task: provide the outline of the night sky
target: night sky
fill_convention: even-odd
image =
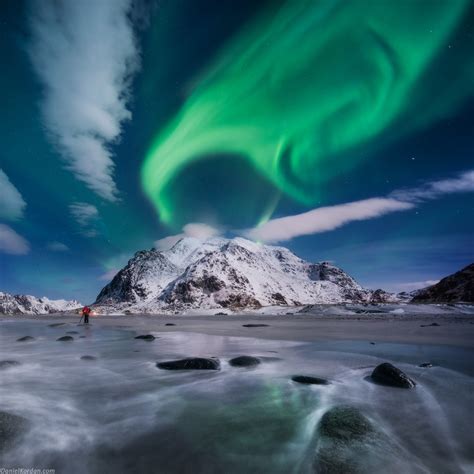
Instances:
[[[331,261],[353,275],[364,286],[395,291],[411,290],[430,284],[474,261],[474,2],[464,0],[290,1],[166,0],[153,2],[124,0],[37,1],[3,0],[0,4],[1,105],[0,240],[0,291],[92,302],[99,291],[137,250],[154,247],[165,248],[182,236],[240,235],[261,242],[281,244],[309,261]]]

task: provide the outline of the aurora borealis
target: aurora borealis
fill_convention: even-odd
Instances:
[[[247,230],[271,220],[324,208],[324,216],[353,208],[349,204],[411,197],[409,203],[395,204],[398,212],[386,215],[377,208],[345,220],[342,227],[320,226],[325,232],[288,233],[295,237],[280,242],[307,260],[332,260],[363,283],[399,290],[454,272],[473,260],[474,202],[467,173],[474,168],[474,2],[467,0],[338,1],[334,0],[219,1],[201,0],[62,2],[7,0],[0,5],[1,34],[0,51],[7,67],[0,78],[2,101],[2,226],[0,291],[92,300],[104,283],[135,251],[153,246],[155,241],[181,233],[185,225],[198,222],[226,235],[248,235]]]
[[[165,187],[185,165],[207,156],[220,155],[225,159],[232,154],[248,160],[281,191],[308,205],[314,204],[319,195],[319,184],[355,166],[357,161],[351,149],[364,144],[372,153],[377,153],[377,141],[399,136],[448,113],[464,97],[473,94],[474,62],[450,62],[450,66],[461,79],[449,94],[432,96],[432,88],[422,86],[431,63],[437,59],[449,36],[458,24],[467,6],[467,1],[433,2],[391,2],[369,1],[337,2],[331,0],[317,2],[311,1],[287,2],[279,8],[263,14],[220,51],[219,57],[202,77],[175,120],[160,134],[148,154],[142,172],[142,180],[145,191],[155,204],[162,221],[172,224],[178,212]],[[441,90],[454,85],[450,77],[434,77],[436,89]]]

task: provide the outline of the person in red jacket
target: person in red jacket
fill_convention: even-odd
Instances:
[[[84,324],[89,324],[89,316],[91,312],[91,309],[87,306],[85,306],[82,310],[82,315],[84,319]]]

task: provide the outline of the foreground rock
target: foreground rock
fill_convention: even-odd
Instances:
[[[292,377],[292,381],[303,384],[316,385],[328,385],[329,381],[325,379],[317,377],[301,375],[297,375]]]
[[[316,449],[316,455],[314,464],[315,472],[322,474],[359,474],[373,472],[383,472],[373,468],[381,468],[381,465],[368,467],[372,462],[370,457],[373,452],[373,447],[378,443],[376,431],[370,421],[356,408],[348,406],[337,406],[326,412],[322,417],[317,428],[318,441]]]
[[[388,362],[379,365],[375,368],[371,375],[372,380],[379,384],[395,387],[404,388],[414,388],[417,384],[411,379],[402,371]]]
[[[63,336],[59,338],[58,337],[57,341],[64,342],[69,342],[74,341],[74,338],[71,336]]]
[[[11,446],[16,439],[26,430],[28,423],[26,419],[20,416],[14,415],[6,412],[0,411],[0,452]]]
[[[80,357],[81,360],[89,361],[93,361],[97,360],[97,357],[89,355],[85,355]]]
[[[151,335],[152,334],[149,334],[145,335],[140,335],[135,337],[135,339],[148,341],[152,341],[156,339],[155,336]]]
[[[261,362],[259,358],[251,356],[240,356],[230,360],[229,363],[231,366],[238,367],[250,367],[259,365]]]
[[[219,359],[215,358],[186,358],[184,359],[171,361],[161,362],[156,364],[158,368],[166,370],[220,370],[220,363]]]
[[[22,364],[18,361],[14,360],[1,360],[0,363],[0,370],[5,369],[6,369],[21,365]]]
[[[19,342],[24,342],[33,341],[35,338],[31,336],[26,336],[22,337],[16,340]]]
[[[263,327],[267,327],[270,325],[266,324],[244,324],[241,326],[249,328]]]

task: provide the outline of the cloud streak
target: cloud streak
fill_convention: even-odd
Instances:
[[[269,242],[278,242],[290,240],[296,237],[331,231],[351,222],[372,219],[394,212],[408,210],[416,207],[425,201],[437,199],[449,194],[474,191],[474,170],[470,170],[459,175],[458,177],[435,181],[427,182],[416,188],[409,188],[394,191],[386,197],[379,197],[337,205],[318,208],[301,214],[272,219],[260,226],[246,231],[245,235],[254,240]]]
[[[96,207],[90,204],[82,202],[78,202],[70,205],[69,207],[71,214],[75,220],[81,228],[81,234],[87,237],[94,237],[98,235],[97,225],[100,219],[99,213]]]
[[[8,220],[15,220],[20,219],[23,215],[26,204],[22,196],[15,186],[11,182],[6,174],[0,168],[0,218]]]
[[[215,236],[219,235],[220,231],[217,229],[209,225],[201,223],[189,223],[182,228],[183,232],[178,234],[166,237],[155,241],[154,245],[156,249],[161,250],[166,250],[170,249],[173,245],[181,239],[185,237],[192,237],[203,241]]]
[[[139,55],[130,17],[133,1],[129,0],[106,0],[86,1],[64,0],[51,1],[33,0],[30,18],[32,38],[29,51],[33,66],[44,87],[42,110],[45,125],[53,142],[76,177],[101,197],[110,201],[116,200],[118,193],[113,177],[114,165],[110,146],[120,138],[123,122],[132,118],[128,107],[131,79],[139,67]]]
[[[10,226],[4,224],[0,224],[0,252],[12,255],[25,255],[29,253],[30,249],[30,245],[28,241],[20,235],[13,230]]]

